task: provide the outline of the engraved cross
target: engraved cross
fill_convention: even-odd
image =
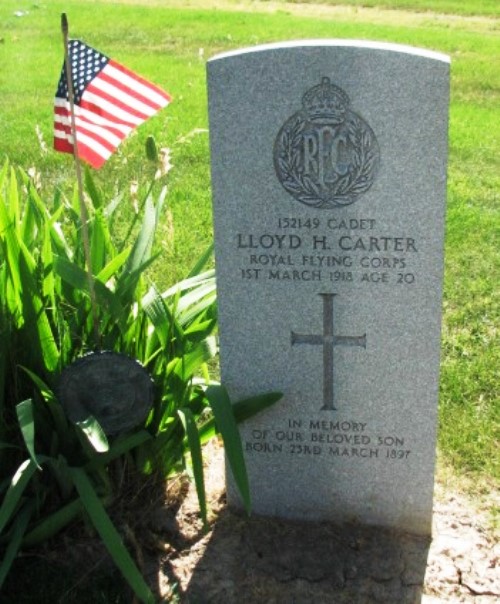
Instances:
[[[366,348],[366,333],[362,336],[342,336],[334,335],[333,306],[333,301],[336,294],[320,293],[323,299],[323,334],[298,334],[292,331],[291,334],[291,345],[300,344],[323,345],[323,405],[322,410],[336,410],[334,403],[333,370],[334,368],[334,347],[339,345],[344,346],[358,346]]]

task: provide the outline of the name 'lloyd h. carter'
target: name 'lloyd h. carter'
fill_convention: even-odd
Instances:
[[[307,238],[301,235],[293,234],[276,234],[266,233],[261,235],[237,233],[236,238],[237,249],[255,250],[259,249],[272,250],[296,250],[306,246],[314,250],[323,250],[339,249],[343,251],[390,252],[418,252],[415,239],[410,237],[386,236],[375,236],[343,235],[337,238],[323,235],[313,235]]]

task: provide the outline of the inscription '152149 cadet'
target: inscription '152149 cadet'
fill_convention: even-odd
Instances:
[[[274,145],[274,163],[277,176],[284,188],[297,200],[311,207],[320,208],[332,208],[349,205],[370,188],[374,180],[379,162],[379,148],[375,135],[369,125],[358,115],[349,109],[350,99],[342,89],[332,84],[329,78],[324,77],[321,83],[305,93],[302,99],[303,108],[288,119],[279,132]]]

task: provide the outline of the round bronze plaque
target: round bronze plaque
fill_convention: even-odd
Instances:
[[[58,391],[61,403],[67,415],[73,423],[83,421],[91,415],[97,419],[106,434],[112,435],[123,432],[135,427],[145,420],[153,403],[154,387],[152,379],[140,363],[123,354],[105,351],[91,353],[79,359],[64,369],[61,375]]]

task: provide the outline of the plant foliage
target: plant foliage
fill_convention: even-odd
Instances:
[[[155,198],[150,184],[142,205],[142,216],[136,229],[129,229],[129,239],[117,245],[110,231],[117,200],[106,203],[88,171],[85,177],[91,257],[91,289],[83,251],[82,228],[76,195],[69,202],[57,193],[50,206],[43,201],[26,173],[5,163],[0,174],[0,548],[4,550],[0,568],[0,587],[19,549],[43,542],[85,514],[105,544],[114,561],[141,602],[153,601],[153,596],[105,509],[120,495],[110,468],[117,462],[131,464],[141,473],[167,477],[190,461],[198,494],[202,519],[206,520],[201,444],[220,430],[246,507],[250,507],[248,484],[236,423],[237,416],[247,417],[280,397],[273,394],[232,406],[224,387],[209,384],[208,361],[215,355],[216,299],[214,270],[204,270],[210,249],[185,279],[164,293],[146,282],[146,271],[155,258],[154,239],[165,202],[166,187]],[[145,423],[124,434],[107,436],[94,416],[74,425],[67,418],[57,396],[58,379],[64,367],[83,355],[96,349],[122,352],[142,363],[156,384],[154,405]],[[93,288],[96,304],[91,301]]]

